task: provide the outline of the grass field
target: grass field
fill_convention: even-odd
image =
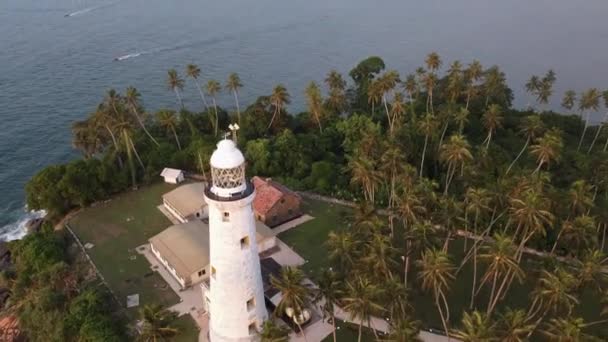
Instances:
[[[162,202],[161,196],[175,187],[164,183],[159,183],[120,195],[110,201],[83,210],[70,220],[69,225],[78,236],[83,244],[91,243],[95,246],[87,251],[121,302],[126,303],[126,296],[138,293],[140,297],[140,306],[153,303],[157,303],[166,306],[177,303],[179,298],[166,284],[157,272],[151,272],[149,264],[143,256],[136,253],[135,248],[146,243],[149,238],[172,224],[156,207]],[[136,313],[137,308],[128,310],[131,316]]]
[[[308,261],[303,268],[310,276],[314,277],[318,270],[329,267],[325,242],[330,231],[347,227],[348,216],[353,210],[347,207],[306,199],[303,210],[316,218],[279,235],[280,239],[286,243]],[[469,306],[473,272],[471,263],[467,263],[458,274],[456,280],[452,282],[448,298],[450,309],[450,321],[453,327],[459,325],[463,311],[468,310]],[[411,271],[409,283],[411,288],[410,296],[416,313],[416,318],[422,321],[425,328],[432,328],[442,331],[441,322],[432,297],[429,293],[421,290],[415,273]],[[526,278],[523,284],[513,283],[508,296],[499,304],[497,311],[503,310],[508,306],[514,308],[528,308],[530,301],[530,294],[533,289],[538,275],[531,271],[526,273]],[[582,293],[581,301],[574,313],[588,321],[595,321],[600,319],[601,304],[593,293]],[[451,242],[449,251],[455,265],[459,266],[464,254],[464,239],[456,239]],[[608,339],[608,330],[605,325],[596,325],[589,332],[602,337]],[[532,264],[545,262],[536,258],[529,258],[524,260],[522,267],[525,270],[535,269]],[[482,290],[476,300],[484,309],[489,294],[487,290]],[[485,270],[483,266],[479,265],[478,272],[480,277]],[[396,245],[399,249],[403,244],[397,241]]]
[[[357,341],[358,337],[358,325],[337,320],[336,323],[336,338],[338,342],[350,342]],[[362,335],[361,342],[371,342],[376,340],[372,332],[363,326],[362,331]],[[321,341],[323,342],[333,342],[333,335],[331,334]]]
[[[194,320],[191,315],[187,314],[178,318],[171,326],[179,330],[179,334],[171,340],[174,342],[194,342],[198,341],[199,331],[195,321]]]

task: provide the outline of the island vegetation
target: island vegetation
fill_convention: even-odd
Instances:
[[[176,95],[176,108],[148,112],[138,91],[131,86],[122,93],[111,89],[87,118],[72,125],[73,147],[82,152],[83,158],[66,164],[45,167],[26,184],[28,208],[48,210],[50,220],[58,220],[68,212],[157,180],[160,169],[169,166],[209,175],[207,160],[230,123],[239,122],[238,144],[245,153],[250,174],[272,177],[293,188],[358,203],[346,225],[333,227],[326,240],[330,268],[309,274],[320,287],[314,291],[302,287],[303,271],[289,268],[275,283],[296,297],[284,299],[294,303],[311,303],[323,298],[344,308],[353,317],[369,323],[372,316],[387,318],[391,324],[390,336],[379,336],[372,325],[370,333],[385,341],[413,341],[421,328],[435,324],[419,319],[421,309],[412,305],[412,295],[431,297],[429,310],[440,319],[439,330],[463,341],[583,341],[608,339],[608,306],[589,312],[581,304],[583,296],[608,304],[608,260],[605,252],[608,223],[608,128],[590,123],[590,114],[608,109],[608,93],[594,88],[563,94],[563,114],[548,109],[557,75],[551,70],[525,83],[531,106],[523,111],[512,107],[513,95],[499,66],[484,67],[479,61],[444,63],[437,53],[429,53],[422,66],[409,75],[387,69],[381,57],[368,57],[349,71],[349,80],[336,71],[330,71],[325,79],[312,81],[305,90],[306,111],[288,113],[291,95],[281,83],[246,107],[239,103],[239,95],[246,87],[236,74],[230,74],[223,88],[219,80],[205,80],[204,72],[194,65],[185,67],[186,81],[176,69],[167,72],[167,89]],[[181,91],[187,86],[195,86],[201,98],[198,108],[184,108]],[[26,277],[49,277],[37,262],[56,264],[43,250]],[[57,238],[49,232],[39,237],[33,236],[15,244],[15,255],[29,255],[29,241]],[[36,320],[27,299],[15,301],[15,309],[27,323]],[[266,340],[280,341],[285,332],[268,322],[262,334]],[[452,305],[449,294],[455,283],[467,283],[459,306]],[[80,340],[88,340],[80,322],[60,327]],[[58,310],[66,310],[82,296],[91,301],[86,290],[67,302],[63,296]],[[56,325],[38,325],[29,337],[51,333]],[[525,298],[513,300],[514,287],[530,286]],[[220,105],[216,98],[219,92],[228,92],[235,102]],[[333,317],[333,305],[322,305],[327,317]],[[19,271],[16,284],[21,284],[25,271]]]

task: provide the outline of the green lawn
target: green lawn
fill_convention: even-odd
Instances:
[[[296,228],[280,234],[279,238],[290,246],[309,262],[302,268],[309,274],[314,276],[318,270],[329,267],[325,242],[330,231],[347,227],[348,214],[353,210],[347,207],[306,199],[303,210],[316,218]],[[470,261],[461,269],[451,287],[448,297],[450,308],[450,319],[452,326],[459,325],[463,310],[468,310],[469,306],[473,270]],[[416,313],[416,318],[422,321],[425,328],[434,328],[442,331],[441,322],[431,295],[420,288],[414,272],[411,271],[409,283],[412,288],[410,296]],[[523,284],[514,283],[507,298],[501,302],[497,309],[502,310],[509,306],[515,308],[528,307],[530,302],[530,293],[534,287],[537,276],[534,272],[526,272],[526,279]],[[601,304],[593,293],[583,293],[580,304],[574,313],[590,321],[595,321],[600,319]],[[450,243],[450,254],[458,267],[464,255],[464,239],[456,239]],[[608,329],[603,325],[597,325],[588,331],[604,338],[608,337]],[[533,268],[531,264],[544,262],[536,258],[527,258],[522,266],[524,270]],[[488,297],[488,291],[482,290],[478,296],[477,302],[484,308]],[[485,270],[480,264],[478,268],[478,276],[482,275]],[[399,241],[396,246],[404,245]],[[400,230],[397,226],[396,233]]]
[[[179,334],[171,340],[177,342],[194,342],[198,341],[199,332],[198,327],[195,322],[191,315],[185,314],[178,318],[172,325],[173,327],[179,329]]]
[[[358,337],[358,325],[337,320],[336,325],[336,338],[338,342],[348,342],[357,341]],[[363,326],[362,331],[362,335],[361,342],[371,342],[376,340],[372,332]],[[333,342],[333,335],[331,334],[321,341],[323,342]]]
[[[140,306],[152,303],[157,303],[165,306],[177,303],[179,298],[168,286],[158,273],[152,272],[146,259],[135,251],[136,247],[146,243],[148,239],[172,224],[156,207],[162,202],[162,195],[175,187],[167,184],[159,183],[117,196],[110,201],[83,210],[69,221],[69,225],[79,237],[83,244],[90,242],[95,246],[87,251],[99,269],[120,301],[125,305],[127,295],[139,293],[140,297]],[[132,316],[137,310],[137,308],[129,310]]]

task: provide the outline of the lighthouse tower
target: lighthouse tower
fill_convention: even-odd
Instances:
[[[255,221],[252,208],[252,204],[255,194],[252,184],[245,179],[245,158],[232,140],[224,139],[217,144],[217,148],[212,155],[210,160],[212,183],[205,191],[205,200],[208,205],[209,214],[210,264],[211,268],[210,283],[210,342],[242,342],[256,340],[256,333],[267,318],[256,236]]]

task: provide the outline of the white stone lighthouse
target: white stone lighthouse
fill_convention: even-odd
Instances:
[[[256,236],[255,221],[251,205],[255,195],[253,185],[245,179],[245,158],[232,140],[224,139],[218,143],[210,161],[212,178],[212,183],[205,191],[205,198],[209,209],[210,253],[210,331],[209,335],[211,342],[241,342],[257,340],[256,333],[267,318]]]

